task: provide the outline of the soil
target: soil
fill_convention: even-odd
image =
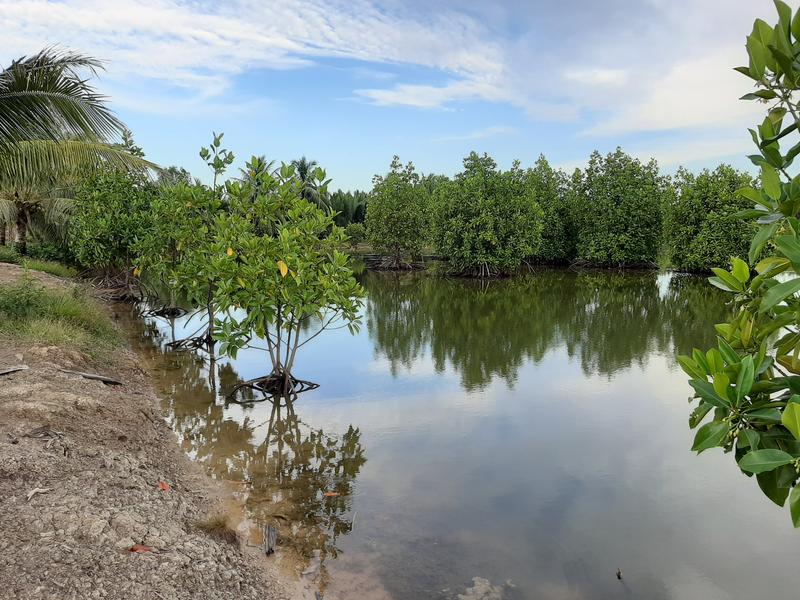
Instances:
[[[0,377],[0,598],[64,600],[94,598],[129,599],[291,599],[297,596],[292,583],[278,576],[260,551],[248,547],[236,532],[225,528],[224,495],[220,487],[181,451],[169,426],[162,419],[159,400],[136,356],[124,346],[97,360],[76,351],[60,347],[22,346],[0,338],[0,367],[23,364],[29,368]],[[106,375],[123,383],[117,387],[62,371],[62,369]],[[0,282],[14,281],[23,273],[19,267],[0,263]],[[72,285],[65,281],[35,271],[32,275],[48,286]],[[208,531],[210,523],[217,523],[217,531]]]

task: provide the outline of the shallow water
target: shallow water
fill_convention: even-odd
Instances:
[[[545,599],[634,598],[659,599],[796,598],[796,564],[800,548],[787,511],[771,504],[726,454],[714,449],[698,457],[689,451],[693,434],[687,427],[689,387],[673,356],[714,342],[711,324],[725,319],[724,298],[701,279],[644,273],[579,273],[555,270],[492,283],[368,273],[362,279],[368,294],[361,331],[353,337],[345,330],[326,332],[304,348],[294,372],[321,385],[288,407],[225,405],[224,395],[238,381],[266,373],[268,360],[257,349],[241,353],[235,362],[218,361],[212,370],[203,358],[163,350],[163,343],[197,328],[196,322],[153,320],[132,322],[132,336],[148,355],[171,422],[185,450],[218,478],[242,483],[241,498],[253,522],[280,525],[279,553],[299,559],[298,573],[327,598],[470,598]]]

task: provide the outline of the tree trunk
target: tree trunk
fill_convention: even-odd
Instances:
[[[16,222],[17,237],[16,244],[18,252],[23,256],[27,256],[27,238],[28,216],[27,209],[24,205],[18,206]]]

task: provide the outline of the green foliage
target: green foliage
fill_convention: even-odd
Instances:
[[[574,197],[577,231],[577,258],[587,263],[600,266],[632,266],[653,264],[657,259],[660,238],[661,206],[667,183],[659,174],[655,160],[645,165],[618,149],[614,152],[602,157],[597,151],[592,154],[585,170],[573,177],[572,193]]]
[[[151,207],[156,191],[154,186],[141,176],[117,171],[109,171],[96,174],[85,181],[76,191],[68,236],[69,249],[79,264],[85,267],[110,272],[124,272],[131,270],[136,241],[149,230],[151,223]]]
[[[366,230],[363,223],[349,223],[344,229],[345,235],[348,239],[349,244],[354,247],[359,244],[362,243],[366,240]]]
[[[755,475],[759,486],[768,498],[782,507],[789,496],[793,525],[800,526],[800,499],[797,484],[800,471],[800,327],[800,234],[800,177],[788,174],[800,147],[797,137],[800,109],[793,96],[800,87],[800,72],[792,58],[800,41],[800,12],[792,20],[790,7],[778,1],[779,23],[773,28],[758,19],[747,41],[749,65],[736,69],[756,82],[757,91],[743,98],[768,101],[768,116],[751,134],[759,152],[749,157],[761,170],[760,186],[745,186],[738,192],[755,206],[739,214],[755,222],[759,228],[752,238],[747,255],[750,264],[739,258],[732,259],[730,270],[715,268],[709,282],[729,294],[735,315],[728,322],[715,325],[718,336],[716,347],[679,357],[679,364],[690,377],[697,405],[690,419],[690,427],[697,427],[709,414],[712,418],[698,430],[694,448],[700,451],[717,445],[733,453],[742,472]],[[782,143],[793,144],[787,151],[780,148]],[[792,115],[787,125],[783,123],[785,116]]]
[[[480,156],[473,152],[464,161],[464,170],[453,181],[443,182],[436,186],[434,205],[436,245],[439,254],[448,260],[452,272],[484,276],[511,272],[519,267],[524,259],[535,255],[540,247],[543,224],[543,214],[532,194],[533,188],[525,186],[525,174],[516,163],[510,171],[505,172],[498,170],[495,162],[488,155]]]
[[[44,261],[29,259],[21,261],[22,266],[27,269],[44,272],[58,277],[67,278],[71,278],[77,276],[77,271],[71,267],[57,262],[49,261]]]
[[[351,223],[364,223],[366,216],[366,210],[368,198],[368,193],[362,191],[348,192],[338,190],[330,195],[330,207],[336,214],[333,221],[340,227],[344,227]]]
[[[538,250],[533,257],[537,260],[550,263],[568,263],[575,257],[575,233],[574,218],[569,201],[568,188],[569,181],[563,171],[553,169],[544,156],[540,155],[533,168],[528,170],[526,174],[527,195],[534,200],[542,210],[542,240]]]
[[[429,196],[420,185],[420,178],[411,162],[403,167],[398,156],[394,156],[388,173],[383,176],[376,175],[373,179],[373,187],[366,210],[366,223],[368,239],[374,248],[390,255],[392,268],[400,268],[403,264],[404,259],[421,255],[429,225],[428,217]]]
[[[0,262],[4,262],[8,263],[17,264],[20,259],[20,255],[14,247],[10,246],[4,246],[0,245]]]
[[[353,277],[346,254],[339,250],[346,237],[342,229],[334,225],[332,217],[302,197],[302,191],[308,183],[301,180],[292,165],[284,165],[274,174],[259,168],[255,157],[247,166],[253,176],[241,181],[228,181],[225,188],[230,210],[217,218],[215,225],[216,255],[208,262],[219,283],[215,296],[224,315],[218,322],[214,336],[221,341],[220,351],[233,355],[255,334],[266,341],[274,375],[290,378],[298,349],[332,323],[343,323],[352,329],[358,325],[358,312],[362,290]],[[325,194],[325,174],[321,170],[314,174],[311,183],[321,194]],[[242,309],[244,317],[233,317],[233,309]],[[317,333],[308,334],[308,329],[316,327]]]
[[[217,221],[227,208],[223,193],[223,186],[216,185],[218,178],[223,175],[234,159],[234,155],[221,147],[222,135],[214,134],[211,145],[201,149],[200,155],[214,174],[213,188],[200,183],[188,184],[183,181],[161,187],[150,208],[150,225],[137,240],[134,249],[137,256],[135,273],[147,280],[165,285],[170,292],[171,303],[180,298],[195,306],[205,306],[207,316],[204,342],[211,343],[217,302],[215,298],[219,274],[216,263],[220,249],[217,237]]]
[[[713,171],[705,170],[696,176],[683,169],[679,170],[674,181],[674,195],[669,195],[664,205],[664,234],[669,262],[673,268],[688,271],[708,271],[711,267],[726,263],[731,256],[746,256],[755,227],[737,216],[737,212],[750,207],[750,202],[735,193],[739,188],[752,185],[753,181],[748,174],[737,171],[727,165],[721,165]]]
[[[0,335],[29,342],[55,344],[77,347],[89,352],[96,352],[104,347],[119,344],[119,334],[103,308],[85,294],[80,288],[62,289],[47,289],[28,276],[16,283],[0,285]]]

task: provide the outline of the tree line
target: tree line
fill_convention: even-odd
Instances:
[[[682,271],[706,271],[734,256],[746,255],[753,227],[736,214],[749,207],[748,201],[737,196],[736,191],[753,183],[752,176],[726,165],[694,174],[682,168],[672,177],[661,174],[654,159],[645,164],[619,149],[606,155],[594,151],[584,169],[577,169],[570,175],[554,167],[541,155],[532,168],[523,169],[517,160],[509,170],[501,170],[490,156],[472,153],[463,160],[463,170],[452,178],[436,175],[421,176],[410,162],[404,165],[395,157],[387,174],[375,176],[365,212],[366,238],[376,250],[388,256],[385,266],[399,269],[427,251],[446,259],[450,272],[483,276],[512,273],[525,263],[580,264],[603,267],[638,267],[665,264]]]
[[[661,174],[655,161],[643,163],[619,149],[606,155],[594,152],[584,167],[569,174],[553,167],[543,155],[528,169],[516,162],[505,171],[489,156],[472,153],[463,160],[463,170],[452,177],[419,174],[412,163],[402,164],[396,156],[385,173],[374,177],[371,191],[328,191],[330,179],[316,181],[317,162],[304,156],[291,162],[301,198],[330,215],[335,226],[342,228],[352,246],[365,242],[385,256],[384,267],[404,268],[420,256],[434,254],[444,259],[448,272],[481,276],[513,273],[525,264],[547,263],[618,267],[666,265],[682,271],[706,271],[734,256],[744,256],[755,227],[736,216],[750,204],[735,191],[753,184],[753,177],[725,165],[695,175],[682,168],[672,177]],[[152,221],[151,206],[163,189],[180,184],[201,185],[187,170],[177,167],[161,168],[147,161],[129,130],[111,114],[79,71],[98,68],[98,62],[80,55],[47,51],[19,60],[0,72],[0,90],[4,91],[0,146],[0,247],[12,242],[21,254],[76,263],[83,268],[119,271],[132,268],[136,253],[130,248]],[[237,180],[251,184],[280,168],[262,156],[255,164],[262,172],[241,169]]]

